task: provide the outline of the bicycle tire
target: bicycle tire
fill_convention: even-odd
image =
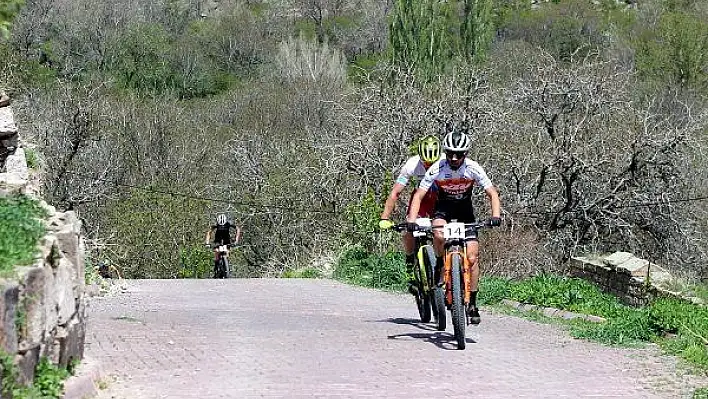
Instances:
[[[224,274],[224,278],[228,279],[229,278],[231,277],[230,266],[228,259],[229,258],[223,258]]]
[[[437,310],[436,322],[436,326],[438,331],[446,331],[446,323],[447,315],[446,317],[445,296],[444,291],[442,287],[435,287],[433,290],[433,308]]]
[[[416,303],[418,310],[421,322],[426,323],[430,322],[431,318],[431,305],[429,296],[424,292],[422,283],[421,278],[420,266],[417,261],[415,261],[414,268],[414,272],[416,280],[417,280],[418,288],[417,294],[415,296]]]
[[[219,261],[218,267],[217,278],[219,279],[223,279],[225,276],[225,265],[223,257],[221,257]]]
[[[452,271],[452,319],[454,330],[454,334],[457,344],[459,350],[464,350],[466,345],[465,335],[466,319],[465,309],[464,305],[462,271],[463,260],[459,253],[455,253],[451,255]]]
[[[434,277],[434,270],[437,259],[433,248],[430,245],[423,247],[424,253],[422,257],[425,264],[428,280],[428,285],[430,288],[428,294],[431,305],[432,315],[437,326],[437,331],[444,331],[446,328],[446,311],[444,301],[444,293],[442,289],[438,287]]]

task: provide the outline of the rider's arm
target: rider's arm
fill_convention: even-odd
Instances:
[[[405,184],[397,183],[394,184],[394,185],[386,201],[383,212],[381,214],[380,219],[388,220],[395,207],[396,202],[404,188],[405,188]]]
[[[234,244],[238,244],[241,236],[241,230],[239,226],[234,226],[234,227],[236,230],[236,234],[234,242]]]
[[[409,208],[409,212],[407,216],[407,222],[411,223],[415,223],[420,207],[421,203],[428,190],[427,188],[422,188],[422,187],[415,191]]]
[[[501,207],[498,192],[494,186],[489,186],[484,190],[487,196],[490,201],[492,214],[492,217],[500,217],[500,209]]]
[[[210,229],[206,231],[205,244],[209,244],[211,241],[210,237],[212,232],[215,229],[211,228]]]
[[[419,162],[419,157],[410,157],[402,167],[389,196],[386,201],[384,209],[381,215],[380,219],[384,220],[388,220],[395,207],[396,202],[399,198],[400,194],[406,186],[413,175]]]
[[[414,223],[418,215],[422,201],[428,191],[434,184],[440,172],[440,161],[438,161],[429,168],[421,181],[417,190],[415,190],[408,212],[407,219],[407,223]]]

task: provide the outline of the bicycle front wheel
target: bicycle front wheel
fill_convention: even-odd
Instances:
[[[454,335],[458,345],[458,349],[462,350],[466,347],[465,335],[466,317],[465,312],[463,292],[463,281],[462,277],[463,269],[463,260],[459,252],[451,255],[452,283],[452,319],[454,330]]]
[[[426,323],[430,322],[431,318],[431,307],[430,298],[424,290],[424,285],[422,282],[421,269],[421,265],[416,261],[414,268],[415,277],[417,282],[417,292],[415,298],[418,309],[421,322]]]

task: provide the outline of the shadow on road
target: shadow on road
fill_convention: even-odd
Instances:
[[[369,321],[371,322],[384,323],[382,322],[403,325],[410,325],[418,328],[422,330],[431,331],[436,331],[435,326],[420,322],[418,319],[402,318],[388,318],[386,319]]]
[[[419,333],[413,333],[389,335],[388,339],[396,340],[401,339],[410,338],[422,340],[426,342],[431,343],[441,349],[448,350],[458,350],[454,335],[444,332],[436,332],[431,334]],[[466,343],[476,343],[476,341],[470,338],[466,338]]]

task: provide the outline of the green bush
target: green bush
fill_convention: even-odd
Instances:
[[[35,201],[23,196],[0,198],[0,271],[7,271],[18,265],[32,264],[37,250],[37,244],[45,232],[45,228],[40,218],[46,217],[46,211]]]
[[[708,65],[705,55],[708,50],[708,22],[694,15],[675,12],[662,15],[657,28],[648,27],[638,34],[634,44],[637,71],[646,79],[668,82],[686,87],[691,87],[703,90],[708,90],[708,76],[705,72]]]
[[[374,254],[369,252],[361,246],[354,246],[343,253],[337,263],[333,274],[334,278],[345,282],[367,287],[403,291],[406,285],[405,262],[403,254],[399,252],[388,252],[382,255]]]
[[[583,0],[572,0],[551,4],[545,4],[540,10],[533,10],[523,7],[504,10],[508,14],[503,21],[498,21],[503,25],[498,28],[504,38],[508,40],[522,40],[542,48],[559,60],[565,61],[580,60],[594,50],[604,47],[605,41],[604,29],[601,12],[594,7],[590,2]]]
[[[214,265],[214,255],[212,251],[204,246],[195,245],[180,249],[180,269],[178,273],[178,278],[211,278],[213,273]]]

